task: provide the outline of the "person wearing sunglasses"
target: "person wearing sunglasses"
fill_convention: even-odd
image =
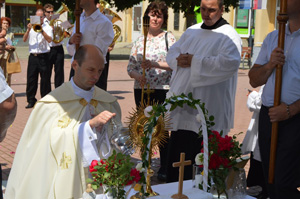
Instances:
[[[53,66],[54,66],[54,70],[55,74],[54,81],[55,88],[59,87],[60,85],[64,83],[64,53],[63,44],[64,42],[62,41],[58,43],[52,41],[48,44],[50,45],[50,51],[49,58],[50,64],[49,73],[51,79]],[[54,12],[54,6],[51,4],[45,4],[44,7],[45,16],[44,23],[50,24],[51,18],[53,16]],[[60,23],[59,21],[56,23]]]

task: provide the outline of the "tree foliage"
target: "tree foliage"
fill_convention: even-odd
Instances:
[[[194,12],[194,6],[199,6],[201,1],[202,0],[165,0],[165,1],[167,5],[168,6],[173,8],[175,12],[181,11],[185,13],[186,14],[193,14]],[[117,11],[123,11],[129,8],[131,8],[135,5],[139,4],[142,0],[107,0],[108,3],[113,6],[117,8]],[[75,8],[75,0],[34,0],[40,2],[43,6],[47,3],[54,5],[56,11],[61,5],[61,2],[65,3],[69,8],[72,12]],[[239,0],[224,0],[225,10],[227,12],[229,11],[229,7],[232,6],[235,8],[238,4]],[[148,0],[152,2],[156,0]]]
[[[165,0],[167,6],[173,8],[175,12],[179,12],[180,11],[184,13],[185,17],[189,17],[194,18],[194,7],[196,6],[200,6],[201,0]],[[106,0],[112,7],[116,7],[117,11],[123,11],[129,8],[131,8],[135,5],[139,4],[142,0]],[[60,7],[61,3],[62,2],[66,4],[70,10],[70,11],[74,11],[75,7],[75,0],[34,0],[40,2],[43,6],[47,3],[53,4],[55,8],[54,10],[56,10]],[[224,2],[225,12],[229,12],[229,7],[234,7],[234,8],[238,6],[239,0],[224,0]],[[156,0],[148,0],[152,2]]]

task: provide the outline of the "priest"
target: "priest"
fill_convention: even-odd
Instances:
[[[232,26],[222,17],[223,9],[223,0],[201,0],[201,12],[203,23],[194,25],[187,29],[180,39],[170,49],[167,56],[167,63],[173,71],[170,86],[170,91],[177,95],[183,93],[187,94],[192,91],[194,99],[200,99],[208,110],[208,115],[213,115],[215,124],[211,130],[222,131],[225,136],[233,126],[235,97],[242,42],[239,36]],[[180,153],[185,151],[187,159],[194,160],[196,154],[200,152],[201,142],[197,134],[199,130],[200,124],[196,119],[197,111],[187,106],[175,109],[171,114],[172,122],[173,126],[170,141],[167,182],[178,181],[178,169],[172,168],[172,162],[179,162]],[[192,176],[192,167],[186,167],[185,174],[185,179],[190,179]]]
[[[104,58],[102,52],[98,47],[91,45],[84,45],[79,48],[75,55],[72,64],[75,74],[71,81],[62,85],[40,100],[35,106],[26,125],[18,146],[8,181],[5,198],[11,199],[28,198],[32,199],[51,198],[63,199],[70,198],[81,198],[86,186],[86,178],[89,165],[93,159],[99,160],[102,158],[107,158],[112,152],[113,148],[110,143],[110,139],[114,129],[114,125],[121,125],[121,114],[120,107],[115,97],[100,89],[94,85],[98,80],[104,67]]]

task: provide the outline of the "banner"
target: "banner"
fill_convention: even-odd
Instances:
[[[253,0],[253,9],[266,9],[267,5],[267,0]]]
[[[267,0],[240,0],[239,3],[239,9],[251,9],[252,5],[252,1],[253,3],[253,9],[266,9],[267,5]]]

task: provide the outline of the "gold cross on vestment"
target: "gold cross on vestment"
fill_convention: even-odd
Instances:
[[[62,155],[62,157],[60,161],[60,165],[61,169],[68,169],[68,164],[71,164],[72,163],[71,156],[67,156],[65,151]]]
[[[179,173],[178,190],[178,194],[176,194],[172,195],[172,198],[177,199],[188,199],[188,197],[186,195],[182,194],[183,185],[184,173],[184,166],[191,165],[191,160],[185,161],[185,153],[181,153],[180,156],[180,162],[173,163],[173,167],[179,167]]]

